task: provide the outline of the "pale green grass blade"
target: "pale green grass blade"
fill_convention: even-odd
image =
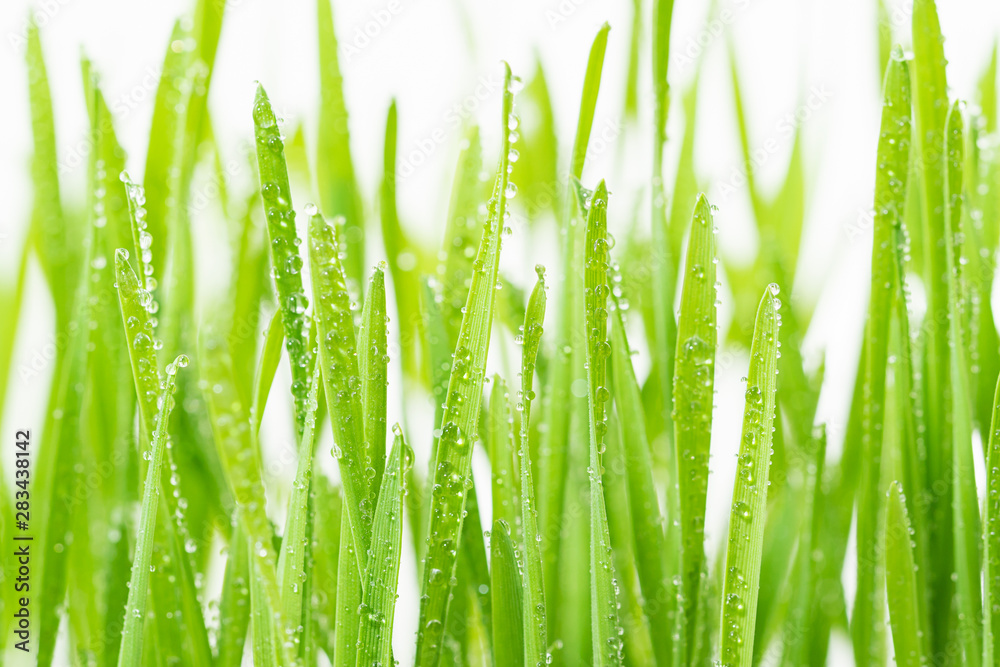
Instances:
[[[695,139],[697,127],[697,104],[700,76],[700,63],[690,87],[683,94],[683,106],[685,118],[684,131],[681,141],[681,151],[672,193],[669,215],[669,229],[670,257],[680,259],[683,239],[687,230],[691,212],[696,205],[698,197],[698,187],[694,161]]]
[[[609,533],[613,552],[614,569],[620,601],[619,613],[622,628],[623,656],[625,665],[656,665],[649,623],[643,608],[641,585],[638,577],[632,530],[633,522],[629,505],[627,482],[627,466],[624,453],[621,421],[616,412],[609,410],[603,476]]]
[[[265,332],[264,344],[254,377],[253,396],[250,413],[252,422],[251,427],[253,434],[258,433],[273,381],[280,359],[284,337],[284,328],[280,312],[276,312]]]
[[[911,70],[914,93],[913,104],[921,191],[923,278],[927,295],[926,321],[946,323],[948,316],[948,296],[946,247],[941,242],[945,234],[944,167],[944,130],[948,108],[946,67],[941,30],[934,0],[916,0],[913,7],[912,24],[914,58]],[[948,612],[956,587],[950,576],[954,569],[950,471],[952,464],[952,443],[949,428],[950,401],[942,400],[949,392],[949,364],[948,333],[944,327],[931,326],[924,333],[927,358],[924,381],[927,404],[927,440],[935,444],[928,447],[928,485],[942,491],[932,499],[928,534],[933,566],[929,572],[929,608],[939,610],[934,616],[930,650],[933,655],[945,649],[957,619]]]
[[[281,589],[282,616],[291,632],[282,640],[292,642],[296,651],[300,656],[305,649],[303,616],[310,601],[305,597],[306,583],[308,575],[307,546],[311,532],[309,506],[316,424],[316,415],[320,383],[319,368],[315,367],[310,383],[310,390],[306,404],[306,419],[301,442],[299,446],[299,458],[290,496],[287,507],[286,519],[277,566],[278,582]]]
[[[383,175],[379,193],[382,238],[394,288],[401,346],[401,359],[405,373],[411,377],[417,377],[420,345],[423,335],[419,304],[420,286],[417,270],[419,251],[401,226],[396,203],[397,110],[394,100],[387,115],[383,160]]]
[[[619,299],[613,317],[611,330],[613,390],[616,408],[622,430],[622,442],[625,454],[628,493],[637,561],[636,567],[644,599],[645,612],[649,619],[657,664],[669,666],[673,650],[672,633],[664,630],[673,627],[668,603],[675,594],[669,587],[663,554],[665,550],[664,518],[661,511],[652,472],[653,465],[650,447],[646,432],[641,393],[631,361],[631,350],[626,336],[623,305]]]
[[[251,627],[250,633],[251,639],[253,662],[254,666],[277,667],[288,662],[282,659],[281,644],[281,634],[276,631],[276,625],[273,621],[273,614],[277,613],[271,603],[272,598],[267,594],[265,579],[257,569],[259,561],[254,560],[251,566],[252,572],[250,586]],[[254,549],[256,545],[251,544],[249,548]]]
[[[229,543],[221,597],[219,604],[219,629],[216,641],[217,653],[216,664],[220,667],[240,667],[250,621],[249,558],[246,533],[238,525],[234,528],[232,538]]]
[[[778,313],[777,286],[772,284],[764,292],[758,311],[751,350],[738,469],[734,488],[726,560],[721,627],[721,664],[731,667],[747,667],[751,665],[763,537],[767,506],[767,495],[775,404],[779,318]]]
[[[292,375],[292,393],[295,404],[296,433],[300,435],[303,430],[312,353],[307,343],[309,323],[306,313],[308,300],[303,290],[301,273],[302,259],[298,250],[298,240],[282,140],[276,117],[263,87],[258,84],[253,112],[259,178],[271,250],[272,274],[286,336],[286,343]]]
[[[996,648],[996,639],[1000,634],[1000,614],[995,611],[1000,603],[1000,379],[998,379],[994,401],[994,410],[987,451],[987,486],[988,492],[984,506],[983,529],[983,560],[984,566],[983,591],[985,663],[992,667],[1000,664],[1000,653]]]
[[[334,637],[335,643],[332,661],[334,667],[352,667],[357,664],[357,641],[360,628],[360,615],[356,612],[362,601],[362,581],[358,563],[367,559],[365,553],[358,553],[353,537],[348,511],[342,511],[340,531],[340,549],[337,561],[336,613],[335,619],[336,625]]]
[[[161,406],[156,419],[156,427],[152,440],[152,450],[144,487],[140,519],[136,538],[135,557],[132,567],[132,572],[122,634],[122,642],[118,660],[118,666],[140,664],[143,654],[143,626],[145,618],[156,517],[160,492],[160,480],[168,442],[168,424],[174,401],[175,376],[178,368],[186,367],[189,359],[183,355],[167,366],[166,377],[159,399]]]
[[[546,212],[557,216],[561,205],[559,188],[558,163],[558,140],[550,90],[541,60],[537,58],[535,72],[525,87],[519,103],[523,110],[518,128],[521,138],[520,159],[515,171],[518,181],[523,183],[521,190],[529,222],[534,225]]]
[[[385,466],[386,446],[387,392],[388,357],[386,300],[383,268],[379,266],[372,272],[365,298],[358,340],[358,363],[361,381],[362,401],[367,446],[366,455],[370,459],[373,472],[371,486],[381,486],[382,473]]]
[[[607,212],[608,194],[605,184],[601,180],[590,202],[585,245],[585,329],[587,333],[587,372],[589,389],[588,398],[590,409],[590,535],[591,613],[594,665],[621,665],[622,657],[617,592],[602,473],[602,455],[607,428],[606,403],[611,399],[607,385],[607,360],[611,352],[607,337],[608,298],[610,291],[608,284],[609,269],[607,231]]]
[[[714,366],[717,341],[716,308],[716,263],[715,232],[711,209],[703,194],[698,199],[694,209],[684,274],[677,330],[674,383],[674,432],[682,542],[683,607],[686,618],[688,652],[694,649],[702,574],[705,567],[704,532],[714,389]]]
[[[345,274],[339,255],[339,244],[333,229],[317,212],[310,220],[309,239],[309,252],[315,307],[314,316],[318,325],[319,351],[326,399],[334,434],[334,455],[339,465],[349,521],[359,572],[363,568],[371,537],[372,517],[375,501],[369,483],[370,475],[367,471],[366,457],[370,456],[364,430],[365,424],[361,387],[353,378],[359,377],[355,332]]]
[[[521,479],[521,518],[524,550],[523,555],[523,575],[524,581],[523,606],[524,665],[547,664],[550,657],[547,640],[547,613],[544,589],[542,551],[539,543],[541,536],[538,530],[538,515],[532,473],[530,438],[530,415],[531,403],[534,398],[533,383],[537,357],[540,346],[547,300],[543,266],[536,266],[537,280],[528,301],[522,333],[521,387],[518,400],[521,423],[520,430],[519,467]]]
[[[323,212],[329,218],[343,216],[345,220],[345,246],[347,257],[345,261],[345,273],[355,289],[360,289],[364,278],[365,254],[365,226],[364,213],[351,155],[348,115],[343,88],[343,78],[340,70],[334,20],[331,0],[317,0],[317,14],[320,84],[320,110],[317,142],[318,146],[316,167],[317,187]]]
[[[473,442],[477,436],[483,381],[495,306],[495,287],[498,279],[501,242],[507,207],[506,196],[510,145],[509,124],[513,100],[510,69],[505,64],[505,80],[501,119],[503,136],[494,190],[489,206],[489,225],[485,227],[477,258],[451,372],[434,471],[434,481],[428,530],[429,544],[424,565],[416,665],[436,666],[441,652],[441,641],[448,612],[449,580],[455,570],[456,556],[465,508]]]
[[[856,659],[863,664],[878,664],[884,653],[884,610],[881,560],[878,555],[885,494],[885,487],[881,481],[882,440],[891,318],[899,273],[895,232],[902,224],[909,161],[910,129],[910,89],[907,66],[898,50],[893,55],[885,74],[883,108],[877,162],[875,192],[875,223],[872,262],[871,292],[865,341],[866,365],[864,370],[863,455],[861,462],[861,483],[858,504],[858,591],[852,616],[851,627]]]
[[[515,461],[514,424],[506,383],[500,375],[494,374],[486,419],[486,441],[489,449],[492,477],[492,508],[494,523],[499,520],[505,523],[515,544],[521,543],[520,534],[520,492],[518,474],[514,468]]]
[[[921,628],[917,584],[915,574],[917,567],[914,559],[912,533],[902,492],[897,482],[893,482],[889,488],[886,516],[886,536],[885,561],[888,604],[896,664],[905,667],[917,667],[926,663],[926,657],[923,647],[923,633]]]
[[[313,480],[313,504],[317,511],[314,517],[312,554],[313,560],[312,587],[314,591],[313,617],[317,626],[316,631],[317,644],[332,663],[335,653],[335,637],[339,583],[338,571],[342,537],[349,537],[349,532],[341,536],[342,510],[342,500],[339,492],[324,475],[314,475]]]
[[[523,584],[519,566],[518,558],[508,525],[502,520],[495,520],[491,534],[491,584],[494,608],[492,633],[494,650],[493,663],[495,667],[516,667],[524,665]]]
[[[394,429],[395,439],[381,483],[373,530],[372,547],[366,568],[364,590],[361,606],[357,610],[361,623],[357,642],[358,646],[357,663],[358,667],[377,664],[389,665],[393,662],[391,644],[393,621],[396,601],[402,539],[403,511],[403,496],[405,492],[406,467],[412,464],[412,453],[403,440],[402,432],[397,425]]]
[[[79,232],[73,225],[68,225],[61,204],[53,111],[47,73],[37,26],[32,21],[28,27],[26,57],[28,74],[33,146],[31,169],[33,193],[31,237],[55,304],[58,330],[62,330],[71,315],[70,309],[75,292],[80,258],[76,249],[81,239]]]
[[[963,317],[959,279],[954,216],[961,196],[961,158],[963,131],[961,111],[956,102],[947,118],[945,137],[946,141],[945,182],[946,186],[945,239],[948,279],[950,375],[951,390],[952,470],[952,491],[956,584],[960,622],[970,625],[960,633],[964,644],[964,663],[976,667],[982,663],[982,614],[980,580],[981,574],[979,504],[976,491],[972,446],[973,427],[971,394],[969,386],[966,338],[963,334]]]
[[[572,353],[572,345],[582,331],[582,297],[577,281],[583,270],[583,232],[575,206],[576,182],[581,176],[593,123],[610,27],[606,24],[599,29],[589,52],[567,182],[559,184],[565,193],[561,203],[560,229],[564,231],[561,249],[563,271],[558,285],[556,302],[560,305],[557,315],[555,350],[544,404],[545,422],[548,426],[540,451],[542,481],[539,501],[540,527],[543,536],[552,536],[542,544],[545,567],[545,586],[550,593],[549,624],[552,629],[559,625],[558,610],[563,607],[559,601],[557,555],[562,545],[558,538],[564,527],[563,515],[568,473],[568,455],[571,427],[574,421],[583,421],[579,413],[585,412],[583,401],[571,394],[571,386],[575,380],[583,380],[582,359]],[[586,459],[582,451],[577,453],[581,461]],[[585,526],[579,525],[578,531],[582,536]],[[580,475],[579,484],[586,484]]]

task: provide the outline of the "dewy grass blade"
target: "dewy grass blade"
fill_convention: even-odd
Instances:
[[[715,233],[711,210],[707,200],[702,194],[695,204],[690,235],[677,329],[677,345],[674,380],[674,431],[682,542],[683,607],[686,621],[688,651],[694,649],[702,574],[706,566],[704,548],[704,529],[714,390],[714,366],[717,337],[716,314],[716,264]]]
[[[953,161],[945,160],[945,181],[946,185],[945,238],[948,296],[952,447],[952,489],[955,571],[960,623],[969,624],[962,631],[965,664],[978,667],[982,659],[981,625],[982,615],[980,579],[981,574],[979,505],[976,490],[972,446],[973,429],[971,392],[969,382],[959,280],[955,225],[957,221],[952,219],[953,200],[960,200],[962,175],[953,173]],[[947,155],[962,154],[963,128],[960,108],[957,103],[949,113],[946,124],[945,148]]]
[[[371,538],[372,516],[375,502],[369,483],[371,476],[366,469],[369,444],[366,440],[362,390],[355,380],[359,375],[354,324],[344,270],[339,257],[339,244],[333,229],[315,210],[311,216],[309,232],[309,254],[319,340],[319,351],[326,398],[334,435],[334,454],[339,466],[359,574],[363,570]]]
[[[994,611],[1000,603],[1000,378],[998,378],[995,393],[994,408],[987,452],[987,495],[984,506],[983,531],[984,595],[983,593],[985,664],[989,667],[1000,665],[1000,657],[996,648],[996,639],[1000,634],[1000,613]]]
[[[504,520],[495,520],[490,540],[491,552],[491,584],[493,600],[493,664],[497,667],[516,667],[524,665],[523,585],[517,556],[509,527]]]
[[[913,105],[921,184],[923,278],[927,296],[926,321],[936,323],[948,322],[947,254],[943,240],[945,234],[944,167],[944,130],[949,105],[947,96],[946,63],[935,0],[915,0],[912,13],[913,63],[911,68],[914,91]],[[951,478],[952,458],[952,435],[948,430],[950,402],[942,399],[949,393],[949,365],[948,333],[946,328],[936,324],[927,328],[924,334],[927,358],[924,382],[926,397],[926,441],[934,444],[928,447],[928,485],[941,491],[933,496],[929,513],[928,537],[934,566],[929,571],[929,608],[938,610],[931,630],[931,655],[946,649],[957,618],[950,612],[956,585],[950,577],[955,570],[954,556]]]
[[[602,666],[622,664],[622,645],[620,635],[617,594],[602,475],[602,456],[607,429],[606,404],[611,398],[607,385],[607,360],[611,352],[607,337],[608,299],[610,291],[608,284],[609,264],[608,260],[607,219],[608,192],[602,180],[596,189],[590,202],[585,243],[585,329],[587,333],[587,362],[590,446],[590,551],[592,639],[594,664]]]
[[[775,405],[779,318],[778,286],[772,283],[764,292],[758,310],[751,350],[742,433],[729,529],[721,622],[721,659],[723,667],[749,667],[753,656],[754,630],[763,538],[767,506],[767,495]]]
[[[576,207],[576,182],[581,176],[593,123],[610,27],[606,23],[599,30],[591,46],[586,69],[574,143],[571,155],[571,169],[567,182],[559,184],[564,191],[560,224],[564,233],[561,250],[563,264],[556,301],[559,305],[556,327],[556,342],[544,408],[547,428],[540,452],[542,481],[539,502],[541,533],[551,537],[542,543],[546,587],[550,592],[549,627],[558,625],[557,613],[559,608],[557,582],[558,553],[561,546],[560,536],[564,528],[563,513],[568,471],[568,445],[574,416],[585,409],[580,400],[572,395],[571,388],[574,381],[581,378],[583,365],[579,354],[573,355],[572,345],[582,330],[581,298],[578,281],[583,272],[581,247],[582,237]]]
[[[309,524],[309,498],[311,490],[312,467],[320,380],[319,367],[315,367],[310,384],[310,390],[306,405],[306,419],[299,451],[299,460],[288,503],[286,520],[277,567],[278,581],[280,587],[283,616],[288,627],[293,632],[285,639],[292,642],[301,655],[304,628],[303,623],[304,605],[311,603],[304,595],[308,564],[306,558],[308,536],[311,531]]]
[[[507,216],[508,171],[510,144],[509,127],[513,101],[510,69],[505,64],[505,79],[501,119],[502,143],[494,188],[489,207],[489,224],[485,227],[476,260],[466,308],[453,361],[436,460],[428,533],[429,541],[427,555],[424,565],[416,664],[429,667],[438,664],[450,594],[449,580],[455,571],[456,555],[462,528],[471,463],[472,446],[477,437],[482,388],[495,306],[495,289],[498,279],[502,235]]]
[[[494,522],[501,520],[505,522],[515,543],[520,543],[520,509],[517,473],[514,468],[514,425],[506,382],[497,373],[493,378],[486,422],[486,431],[492,474],[492,503]]]
[[[394,613],[396,601],[402,539],[403,513],[403,497],[405,493],[406,468],[412,464],[412,452],[404,441],[399,425],[393,428],[395,439],[381,484],[373,531],[372,546],[365,572],[362,602],[356,612],[360,619],[357,660],[357,666],[393,664],[391,645]]]
[[[521,388],[519,394],[518,409],[521,414],[519,459],[521,482],[521,517],[524,549],[523,558],[524,593],[523,597],[524,649],[524,665],[548,664],[550,657],[548,651],[542,553],[539,543],[540,538],[530,455],[530,407],[534,397],[533,380],[542,333],[546,306],[546,287],[544,277],[544,268],[539,265],[535,267],[538,278],[529,298],[521,334],[522,340]]]
[[[160,481],[168,440],[168,422],[174,403],[173,396],[177,369],[187,366],[188,358],[182,355],[166,367],[166,379],[158,398],[161,405],[156,421],[156,427],[152,440],[152,451],[145,482],[131,578],[122,634],[122,643],[118,661],[119,667],[141,664],[143,655],[143,628],[146,617],[146,602],[148,593],[153,542],[160,491]]]
[[[304,426],[312,352],[307,344],[309,324],[306,314],[308,301],[303,290],[301,273],[302,259],[298,251],[298,240],[282,140],[276,118],[264,88],[258,84],[253,111],[259,178],[271,250],[272,273],[286,336],[286,343],[292,375],[292,392],[295,403],[296,432],[300,436]]]
[[[863,440],[864,455],[861,460],[861,483],[858,505],[858,588],[851,625],[855,654],[860,662],[877,661],[883,650],[883,608],[880,559],[878,558],[880,525],[885,492],[881,480],[882,440],[891,316],[897,291],[896,282],[903,275],[898,267],[896,235],[902,222],[909,162],[910,128],[910,85],[907,68],[901,52],[895,51],[885,74],[883,107],[876,173],[874,238],[872,260],[871,292],[865,341],[866,365],[864,369]]]
[[[363,209],[351,155],[348,116],[343,89],[343,78],[339,67],[338,50],[331,0],[317,0],[317,14],[320,84],[320,111],[316,168],[317,185],[324,214],[329,217],[343,216],[345,220],[346,251],[345,270],[347,278],[360,288],[364,277],[365,229]]]
[[[217,649],[216,664],[220,667],[241,667],[244,647],[250,620],[249,577],[249,557],[246,533],[237,524],[234,528],[229,544],[219,609],[219,625],[216,643]]]
[[[334,635],[335,646],[332,661],[334,667],[352,667],[357,664],[357,640],[360,628],[360,617],[357,611],[362,599],[362,577],[358,563],[366,559],[366,554],[358,552],[351,529],[349,516],[345,507],[341,516],[339,553],[337,560],[337,578],[335,623],[336,627]]]
[[[283,661],[280,646],[280,634],[276,632],[276,623],[272,622],[272,616],[277,613],[271,603],[272,598],[267,594],[265,581],[257,567],[259,561],[254,560],[251,565],[252,574],[250,584],[251,622],[251,637],[253,664],[265,667],[276,667],[290,661]]]
[[[921,628],[916,575],[917,566],[914,560],[912,533],[902,492],[897,482],[890,484],[886,514],[886,532],[885,561],[888,604],[896,664],[905,667],[918,667],[925,664],[926,659]]]
[[[380,487],[386,457],[387,369],[388,361],[386,299],[383,267],[378,265],[372,273],[365,298],[358,340],[358,363],[361,381],[362,405],[365,423],[366,457],[370,458],[373,471],[371,486]]]
[[[630,510],[633,523],[637,571],[644,598],[646,613],[654,630],[652,638],[658,665],[669,665],[672,654],[671,632],[661,630],[672,626],[667,601],[674,592],[669,589],[663,554],[665,550],[664,518],[660,511],[659,500],[652,473],[653,465],[650,447],[646,432],[641,393],[631,361],[631,350],[626,336],[623,303],[618,299],[612,322],[612,382],[614,398],[622,433],[625,457]]]

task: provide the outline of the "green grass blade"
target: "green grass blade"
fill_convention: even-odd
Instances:
[[[641,393],[631,361],[631,350],[626,336],[623,306],[619,299],[612,322],[612,383],[616,408],[621,426],[626,465],[628,491],[638,575],[643,594],[645,611],[650,621],[655,654],[658,665],[669,665],[673,650],[670,633],[662,629],[673,627],[668,603],[675,592],[669,589],[664,557],[665,545],[664,522],[652,473],[653,466],[650,446],[647,438]]]
[[[301,273],[302,261],[298,251],[298,243],[283,144],[275,115],[263,87],[258,85],[253,112],[259,177],[271,250],[272,274],[286,336],[286,343],[292,375],[292,393],[295,404],[296,433],[300,436],[304,426],[312,352],[307,343],[309,324],[306,312],[308,301],[303,290]]]
[[[941,30],[934,0],[916,0],[913,7],[912,24],[914,58],[911,70],[914,93],[914,113],[921,192],[923,276],[927,297],[926,321],[946,323],[948,316],[947,251],[941,241],[945,235],[944,166],[944,131],[948,108],[946,67]],[[928,484],[942,491],[932,499],[928,535],[934,566],[929,573],[930,598],[928,608],[940,610],[934,617],[931,650],[933,655],[945,649],[957,619],[945,610],[950,608],[955,589],[951,576],[954,569],[950,471],[952,464],[952,442],[948,427],[950,406],[948,401],[941,400],[949,391],[949,357],[947,329],[931,325],[924,334],[927,357],[925,380],[927,403],[927,440],[936,444],[928,448]]]
[[[699,196],[694,209],[677,328],[677,345],[674,380],[674,430],[682,541],[683,605],[686,618],[688,651],[692,649],[695,643],[702,573],[705,568],[704,537],[705,513],[714,390],[714,365],[717,336],[716,315],[716,257],[714,224],[709,204],[705,196]]]
[[[251,622],[251,632],[253,664],[265,667],[277,667],[288,661],[283,661],[280,640],[281,634],[276,631],[276,625],[273,621],[273,615],[277,613],[271,603],[273,599],[267,594],[265,578],[257,568],[259,561],[254,560],[251,567],[253,571],[250,584]],[[251,545],[252,550],[257,545]]]
[[[311,532],[309,506],[312,473],[313,451],[315,441],[316,415],[320,382],[319,369],[315,368],[310,384],[310,391],[306,405],[306,419],[299,451],[299,459],[290,497],[288,503],[284,534],[277,566],[278,582],[281,589],[281,603],[284,620],[292,631],[284,640],[293,642],[300,655],[304,647],[303,643],[304,636],[303,616],[308,600],[304,597],[308,564],[306,560],[308,536]]]
[[[492,507],[494,523],[499,520],[504,521],[515,543],[520,543],[520,494],[518,474],[514,467],[515,461],[514,425],[506,382],[496,373],[493,378],[486,422],[486,440],[489,448],[492,476]]]
[[[776,285],[772,284],[764,292],[758,311],[751,350],[738,469],[734,487],[726,560],[721,627],[721,663],[727,667],[750,667],[753,654],[753,641],[765,519],[775,403],[779,317]]]
[[[334,454],[340,469],[347,511],[359,572],[363,569],[370,542],[374,501],[365,462],[370,450],[366,440],[362,391],[354,378],[359,377],[355,332],[344,270],[339,255],[339,244],[330,225],[316,212],[310,219],[309,250],[321,364],[327,405],[332,423],[335,443]]]
[[[984,503],[983,534],[984,591],[983,591],[985,663],[992,667],[1000,664],[1000,653],[996,648],[996,639],[1000,634],[1000,614],[995,611],[1000,603],[1000,378],[998,378],[995,393],[994,408],[987,453],[987,485],[988,493]]]
[[[981,574],[979,504],[976,491],[972,446],[973,429],[971,392],[969,385],[966,337],[963,332],[964,314],[962,309],[956,227],[958,221],[954,219],[962,194],[961,154],[963,142],[963,123],[960,108],[956,102],[947,118],[945,138],[946,142],[945,181],[946,185],[945,240],[948,276],[949,330],[953,473],[952,493],[956,583],[960,625],[969,625],[961,630],[965,664],[978,667],[982,659],[982,614],[980,580]],[[957,153],[959,157],[955,160],[950,159]]]
[[[602,455],[607,427],[605,405],[610,398],[607,382],[607,361],[611,351],[607,340],[608,272],[607,210],[608,196],[605,184],[601,180],[590,202],[585,245],[586,250],[584,287],[585,301],[585,325],[587,333],[587,359],[590,447],[590,548],[592,637],[594,665],[621,665],[622,655],[616,583],[602,477]]]
[[[219,630],[216,643],[217,649],[216,664],[220,667],[240,667],[242,660],[250,621],[249,558],[246,533],[237,525],[234,529],[229,543],[221,597],[219,605]]]
[[[364,279],[365,245],[365,226],[364,213],[351,154],[348,115],[343,88],[343,79],[340,69],[331,0],[317,0],[317,14],[320,82],[320,113],[317,141],[318,145],[316,167],[317,184],[322,210],[327,217],[343,216],[345,220],[345,273],[354,288],[360,288]]]
[[[391,645],[393,622],[396,601],[402,539],[403,511],[403,496],[405,492],[406,467],[412,463],[412,453],[403,440],[402,432],[397,425],[394,429],[395,439],[381,484],[373,531],[372,546],[365,573],[364,591],[361,605],[357,610],[361,622],[358,638],[357,666],[362,667],[379,664],[388,665],[393,663]]]
[[[280,312],[276,312],[265,332],[265,340],[254,377],[253,396],[251,407],[252,432],[256,434],[259,430],[270,391],[279,362],[284,341],[284,328]]]
[[[462,530],[462,516],[466,503],[465,493],[470,472],[472,445],[477,435],[483,381],[495,306],[495,288],[498,278],[502,233],[507,211],[506,198],[510,144],[509,123],[513,100],[510,69],[505,64],[505,79],[501,119],[503,136],[494,190],[489,206],[489,224],[484,230],[480,246],[452,367],[436,459],[428,534],[429,542],[424,566],[416,664],[423,666],[437,665],[450,593],[449,580],[455,570],[455,552]]]
[[[542,333],[547,299],[543,267],[536,266],[537,280],[528,301],[522,333],[521,389],[519,394],[518,407],[521,417],[519,458],[521,482],[521,519],[524,545],[523,562],[524,591],[523,596],[524,650],[524,665],[547,664],[550,657],[548,651],[542,553],[539,542],[538,521],[532,472],[530,437],[530,415],[531,403],[534,397],[533,380]]]
[[[560,623],[557,614],[560,609],[558,579],[557,555],[562,546],[559,536],[565,527],[563,514],[569,468],[568,460],[571,425],[585,409],[581,400],[572,395],[571,388],[574,380],[581,380],[583,363],[579,356],[569,352],[582,329],[582,301],[577,278],[583,273],[582,235],[575,206],[576,182],[581,176],[593,123],[610,27],[606,23],[599,30],[593,41],[588,57],[574,143],[571,155],[571,169],[566,183],[559,185],[565,188],[560,224],[565,233],[561,247],[563,272],[560,279],[556,301],[560,306],[557,316],[555,353],[546,395],[545,420],[548,425],[540,452],[543,481],[539,502],[541,532],[546,538],[542,545],[545,564],[545,584],[550,593],[549,626],[554,629]],[[586,459],[580,451],[580,459]],[[582,534],[584,526],[578,526]]]
[[[358,340],[358,363],[361,381],[362,400],[367,448],[366,456],[370,457],[370,465],[374,472],[370,484],[374,487],[380,486],[386,455],[387,380],[388,369],[386,300],[383,268],[379,265],[372,273],[365,298]]]
[[[914,559],[912,533],[902,492],[897,482],[893,482],[889,488],[886,516],[886,539],[885,556],[886,580],[889,614],[893,640],[896,664],[906,667],[916,667],[925,664],[926,657],[923,648],[917,585],[915,574],[917,567]]]
[[[156,428],[153,435],[151,457],[146,476],[132,572],[122,634],[122,641],[118,661],[119,666],[140,664],[142,657],[143,626],[146,616],[146,604],[149,586],[150,572],[156,517],[160,492],[160,480],[167,447],[169,418],[174,404],[173,396],[177,369],[187,366],[188,358],[182,355],[166,367],[166,378],[158,398],[162,405],[156,419]]]
[[[362,601],[362,581],[358,563],[366,558],[366,554],[358,552],[352,533],[348,511],[343,511],[340,529],[340,549],[337,561],[336,615],[335,645],[332,661],[334,667],[353,667],[357,662],[357,640],[360,628],[360,617],[357,611]]]
[[[332,663],[336,644],[335,639],[339,583],[338,578],[339,557],[343,538],[349,537],[349,531],[341,535],[342,511],[342,500],[339,489],[335,488],[324,475],[314,475],[313,480],[313,505],[317,510],[314,517],[312,555],[313,559],[312,584],[314,595],[313,617],[316,623],[317,643]]]
[[[875,193],[875,224],[872,263],[871,292],[866,333],[866,366],[864,370],[863,455],[861,462],[861,484],[858,505],[858,590],[851,625],[856,660],[864,664],[878,664],[884,652],[883,624],[882,574],[878,555],[885,494],[881,477],[882,441],[891,319],[897,289],[895,285],[900,276],[895,235],[902,223],[909,161],[910,127],[910,88],[907,67],[900,51],[895,51],[885,74],[883,108],[877,162]]]
[[[517,556],[509,527],[504,520],[496,520],[493,525],[490,542],[491,548],[491,584],[494,607],[492,620],[493,644],[494,648],[493,663],[496,667],[515,667],[524,665],[523,585]]]

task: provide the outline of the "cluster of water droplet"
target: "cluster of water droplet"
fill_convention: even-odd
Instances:
[[[125,187],[132,223],[134,240],[139,257],[137,259],[144,290],[149,294],[148,298],[143,298],[143,304],[150,314],[156,314],[158,307],[152,296],[152,291],[156,289],[157,285],[152,264],[152,250],[153,238],[147,229],[148,225],[146,218],[147,212],[145,208],[146,199],[143,187],[133,182],[126,171],[121,171],[120,178]]]

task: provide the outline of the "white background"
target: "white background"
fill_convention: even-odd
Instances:
[[[802,112],[808,182],[806,231],[796,287],[798,297],[820,303],[807,339],[808,362],[816,364],[825,352],[827,382],[821,402],[821,419],[828,422],[832,457],[839,450],[866,300],[871,231],[869,225],[880,106],[874,1],[723,0],[713,9],[705,2],[677,2],[672,43],[671,81],[677,103],[694,70],[691,58],[706,57],[698,106],[697,168],[717,212],[721,251],[731,258],[751,257],[756,244],[745,186],[726,196],[720,189],[741,165],[727,64],[727,40],[732,36],[742,77],[752,149],[774,144],[757,171],[759,182],[772,191],[784,174],[792,141],[780,125],[787,115]],[[533,72],[536,52],[544,63],[555,110],[563,164],[568,156],[589,43],[604,20],[612,25],[593,137],[617,127],[621,115],[632,3],[606,0],[515,0],[500,2],[429,0],[369,0],[334,4],[340,46],[355,45],[357,54],[341,53],[355,162],[370,215],[380,174],[385,114],[390,98],[399,100],[399,158],[423,163],[399,184],[399,207],[405,226],[431,248],[440,238],[459,138],[448,109],[471,101],[482,127],[487,165],[497,149],[498,86],[481,83],[499,80],[501,58],[527,79]],[[0,279],[12,280],[29,217],[31,193],[28,165],[31,143],[23,44],[29,10],[38,16],[53,95],[60,163],[84,165],[86,118],[78,67],[81,51],[94,60],[134,177],[141,175],[157,77],[173,21],[191,9],[190,1],[52,0],[34,5],[23,0],[0,2],[0,124]],[[228,4],[210,98],[214,126],[226,157],[241,159],[240,146],[251,137],[251,106],[255,80],[261,80],[289,128],[302,121],[308,141],[314,140],[318,95],[313,1],[234,0]],[[4,418],[4,443],[18,420],[40,425],[48,383],[52,312],[38,270],[33,265]],[[1000,28],[1000,3],[983,0],[948,0],[939,4],[953,97],[975,101],[975,85]],[[729,366],[720,365],[708,524],[710,549],[723,537],[734,469],[745,357],[737,355]],[[625,134],[628,159],[616,165],[616,147],[596,152],[585,171],[585,183],[606,177],[612,192],[610,216],[613,231],[630,228],[636,194],[648,179],[650,131]],[[529,267],[540,261],[554,266],[555,236],[532,237],[514,219],[515,234],[506,241],[504,263],[508,275],[534,277]],[[418,594],[412,558],[404,547],[395,653],[404,665],[410,660]],[[279,404],[266,418],[276,502],[283,502],[290,476],[287,410]],[[209,243],[200,253],[199,280],[205,308],[227,272]],[[909,44],[910,6],[902,1],[887,3],[894,41]],[[61,183],[67,203],[81,206],[86,168],[66,167]],[[418,453],[425,456],[432,425],[422,409],[408,415]],[[650,128],[651,76],[644,60],[639,82],[642,128]],[[252,174],[244,169],[234,177],[234,189],[243,196]],[[683,113],[676,104],[671,117],[671,137],[679,137]],[[724,284],[720,317],[724,329],[731,312]],[[676,159],[676,141],[667,150],[668,184]],[[644,58],[650,42],[648,17],[640,37]],[[370,264],[382,259],[382,247],[370,243]],[[391,410],[399,410],[397,373]],[[208,211],[198,223],[208,228],[215,222]],[[299,209],[311,195],[294,192]],[[821,102],[804,111],[811,92]],[[485,523],[490,498],[481,492]],[[440,129],[445,140],[427,142]]]

